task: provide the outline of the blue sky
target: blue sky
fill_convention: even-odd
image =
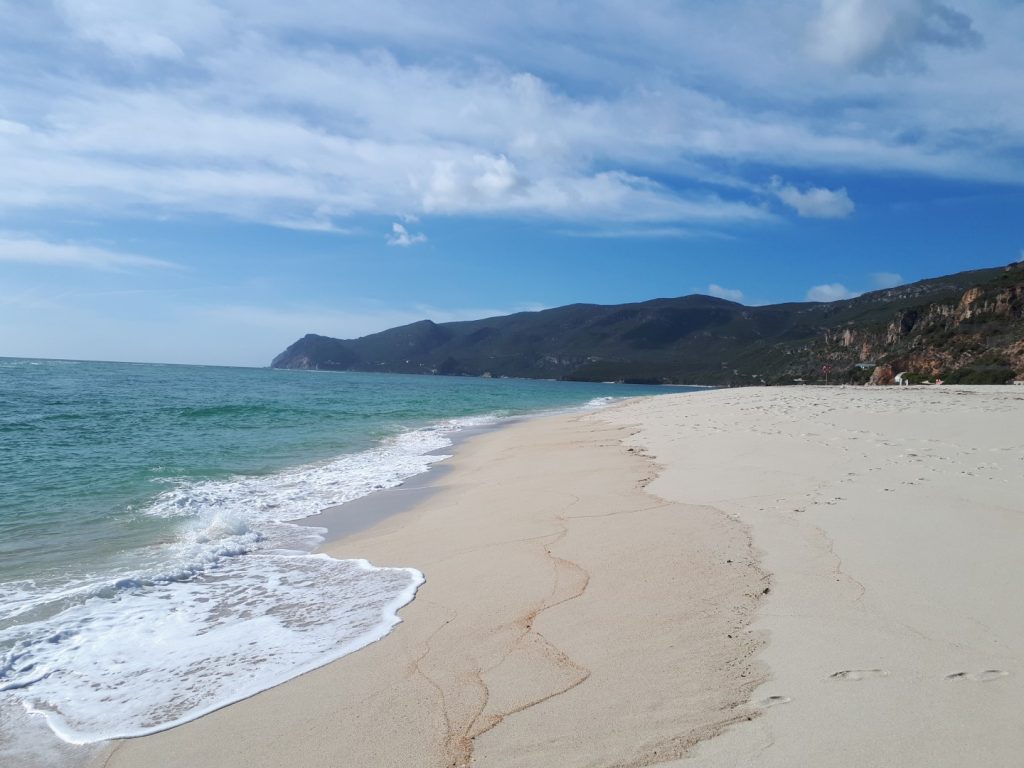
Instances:
[[[672,2],[346,2],[235,0],[61,0],[52,3],[0,1],[0,342],[1,355],[260,366],[304,332],[354,337],[425,317],[445,321],[581,302],[613,303],[700,292],[751,303],[840,298],[878,287],[1020,259],[1024,242],[1024,4],[1016,0],[851,0]]]

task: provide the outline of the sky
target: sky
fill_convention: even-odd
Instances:
[[[349,339],[427,317],[439,322],[587,302],[609,304],[700,292],[748,304],[832,300],[933,276],[1024,259],[1024,7],[1022,0],[698,0],[670,2],[432,0],[428,2],[275,0],[0,0],[0,356],[15,356],[261,366],[305,332]]]

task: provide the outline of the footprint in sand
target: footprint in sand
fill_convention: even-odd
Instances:
[[[845,670],[834,673],[829,677],[833,679],[852,680],[858,681],[866,679],[884,677],[889,676],[889,671],[882,669],[862,669],[858,670]]]
[[[777,695],[773,695],[761,700],[757,702],[757,705],[762,708],[766,708],[791,702],[792,700],[790,697]]]
[[[1009,676],[1009,672],[995,669],[990,669],[974,673],[964,672],[957,672],[946,675],[946,680],[969,680],[977,682],[988,682]]]

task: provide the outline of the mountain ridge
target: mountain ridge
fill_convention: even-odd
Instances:
[[[1008,380],[1024,374],[1024,261],[1008,265],[935,277],[834,302],[793,302],[752,307],[702,293],[612,305],[578,303],[537,311],[442,323],[426,319],[355,339],[340,339],[308,333],[273,359],[273,368],[365,371],[582,380],[735,385],[785,382],[819,377],[824,366],[831,366],[834,380],[861,382],[870,374],[868,363],[908,371],[917,376],[969,381]]]

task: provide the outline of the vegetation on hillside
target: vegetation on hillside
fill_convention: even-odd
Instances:
[[[272,361],[273,367],[563,379],[569,380],[744,385],[823,380],[827,368],[830,382],[865,383],[878,363],[921,377],[969,383],[1000,383],[1024,374],[1024,263],[936,278],[832,303],[796,303],[751,307],[708,296],[691,296],[620,305],[577,304],[536,312],[442,324],[425,320],[351,341],[310,334],[297,341]]]

